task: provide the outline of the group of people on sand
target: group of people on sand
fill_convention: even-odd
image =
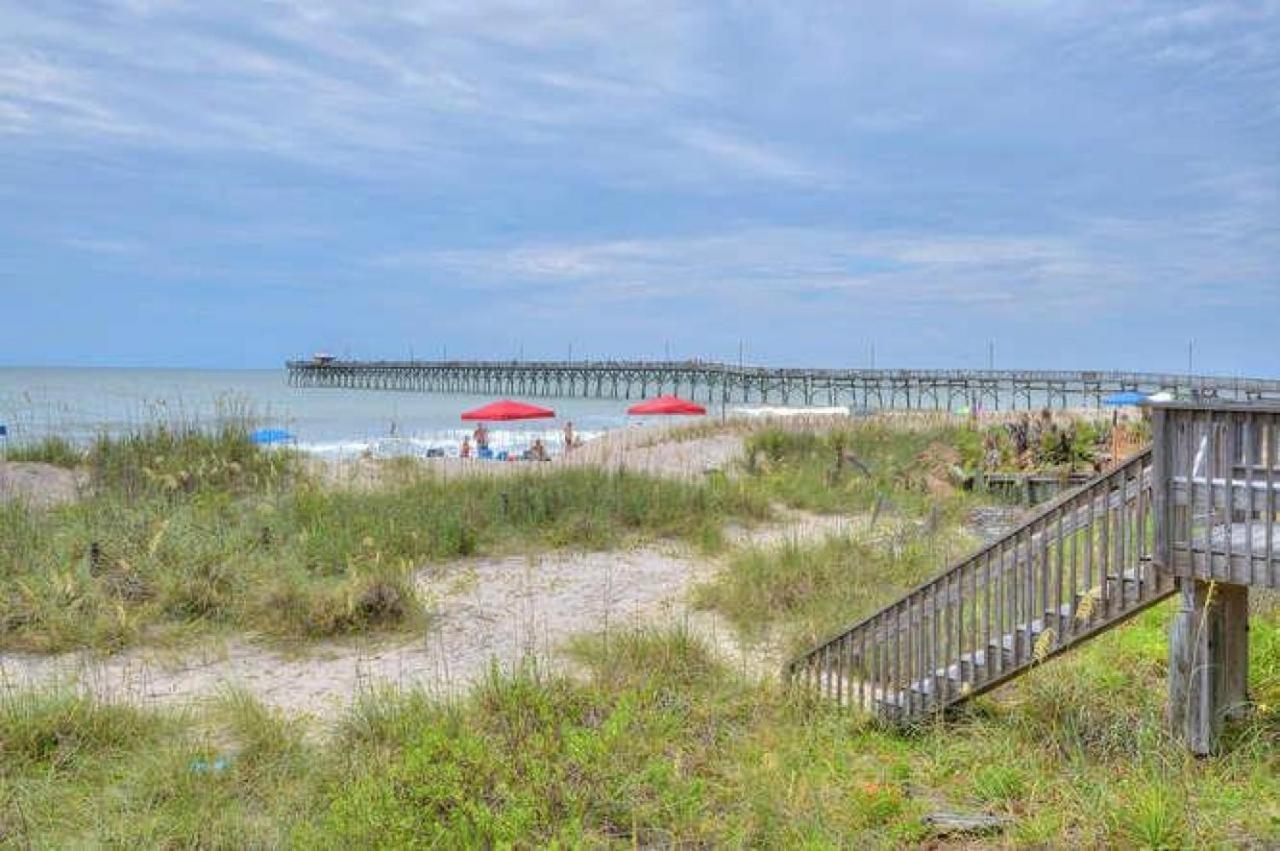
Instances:
[[[490,436],[487,426],[483,423],[478,423],[471,436],[464,436],[460,448],[460,457],[466,459],[473,457],[486,458],[493,457],[489,442]],[[528,460],[544,461],[550,459],[550,453],[541,437],[536,437],[529,449],[520,456],[508,454],[505,460],[515,460],[518,456]],[[564,450],[566,454],[581,444],[581,439],[577,436],[572,421],[566,421],[563,428],[564,442]]]

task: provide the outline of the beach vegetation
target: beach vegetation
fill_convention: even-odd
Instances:
[[[20,846],[79,844],[336,847],[610,846],[891,847],[939,843],[925,816],[940,811],[996,815],[1005,826],[975,841],[1002,846],[1143,847],[1268,846],[1280,839],[1275,712],[1261,710],[1233,727],[1223,755],[1199,762],[1163,733],[1162,641],[1168,614],[1162,607],[986,697],[950,720],[903,733],[766,681],[751,680],[723,666],[710,648],[683,627],[629,630],[575,640],[572,651],[584,669],[576,678],[531,665],[506,674],[495,672],[461,699],[445,700],[414,690],[380,689],[359,695],[336,727],[314,731],[234,691],[195,714],[121,707],[58,696],[6,695],[0,699],[0,837]],[[1279,665],[1274,612],[1261,619],[1262,640],[1253,645],[1254,694],[1274,700],[1279,684],[1258,675]]]
[[[426,614],[414,589],[415,572],[472,555],[555,548],[606,549],[654,538],[680,538],[705,549],[720,546],[720,528],[729,517],[748,522],[767,516],[767,502],[742,483],[724,480],[687,483],[621,471],[575,468],[529,471],[517,475],[443,478],[418,465],[398,469],[381,487],[365,490],[334,488],[308,472],[294,451],[256,446],[240,424],[201,430],[152,429],[123,437],[98,439],[85,453],[92,484],[85,499],[42,509],[15,500],[0,505],[0,647],[40,651],[88,647],[115,649],[145,640],[177,639],[192,631],[236,630],[282,639],[310,639],[421,625]]]
[[[1273,595],[1257,595],[1250,635],[1252,712],[1229,728],[1221,756],[1197,761],[1168,736],[1164,715],[1169,605],[1161,605],[942,719],[903,731],[789,688],[785,680],[738,671],[688,625],[611,630],[570,640],[571,671],[532,660],[510,672],[496,669],[468,692],[451,699],[412,688],[375,687],[349,696],[350,709],[333,723],[288,716],[237,690],[188,711],[127,706],[60,691],[0,690],[0,844],[36,847],[89,845],[237,847],[562,846],[894,847],[968,842],[1015,847],[1123,847],[1260,846],[1280,843],[1280,620]],[[435,570],[466,554],[625,546],[657,536],[688,541],[722,555],[723,570],[697,592],[697,604],[722,613],[747,638],[773,636],[789,650],[872,612],[973,545],[963,522],[969,496],[931,481],[940,464],[973,451],[966,429],[883,436],[871,423],[834,434],[760,434],[741,474],[692,483],[577,468],[446,480],[404,461],[371,490],[333,488],[288,456],[226,440],[221,461],[183,479],[200,454],[170,445],[99,448],[162,472],[149,477],[104,461],[93,494],[78,503],[40,510],[13,503],[0,507],[0,639],[9,647],[123,646],[175,631],[217,628],[299,639],[405,627],[427,617],[414,593],[415,569]],[[774,501],[819,511],[871,506],[847,532],[819,540],[729,546],[720,531],[727,519],[744,524],[767,517]],[[937,810],[997,816],[1004,826],[980,837],[939,837],[925,818]],[[804,497],[802,483],[833,492]]]
[[[699,607],[720,612],[747,638],[754,640],[771,636],[781,640],[789,649],[797,650],[882,608],[906,590],[934,576],[950,559],[972,547],[975,539],[957,525],[926,534],[918,524],[891,526],[879,532],[853,530],[814,541],[788,540],[762,546],[745,546],[728,553],[723,570],[695,590],[694,601]]]
[[[884,421],[872,420],[823,430],[792,430],[777,426],[765,427],[746,436],[743,465],[747,476],[770,497],[795,508],[824,513],[860,514],[883,510],[919,516],[938,511],[954,517],[974,502],[963,488],[970,446],[978,434],[964,424],[905,429]]]
[[[49,435],[34,441],[16,442],[9,446],[5,446],[0,454],[0,460],[15,463],[42,463],[71,469],[80,466],[84,460],[84,451],[70,440],[60,435]]]

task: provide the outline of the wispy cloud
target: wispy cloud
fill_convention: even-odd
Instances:
[[[383,311],[407,315],[482,295],[504,310],[575,324],[606,316],[611,340],[658,318],[693,324],[699,315],[728,311],[767,330],[776,315],[833,327],[834,347],[854,318],[891,328],[903,316],[941,338],[987,311],[1010,327],[1033,319],[1044,326],[1163,309],[1162,326],[1209,322],[1197,313],[1232,306],[1255,318],[1280,300],[1280,163],[1280,8],[1273,2],[1043,2],[846,4],[815,0],[773,5],[665,0],[396,0],[368,5],[332,0],[280,0],[265,7],[170,0],[111,0],[84,4],[10,4],[0,10],[0,253],[11,259],[4,274],[30,282],[16,308],[34,315],[60,282],[69,293],[105,275],[176,293],[315,292],[304,313],[327,327]]]
[[[486,7],[446,3],[400,3],[378,8],[319,2],[281,3],[273,16],[228,13],[217,17],[166,4],[135,4],[109,13],[61,16],[25,11],[0,12],[8,36],[0,40],[8,55],[0,91],[7,129],[63,135],[90,145],[101,132],[131,133],[146,143],[267,153],[317,164],[358,165],[359,152],[412,156],[460,148],[472,132],[501,137],[518,146],[585,125],[637,126],[647,117],[632,110],[661,113],[660,99],[707,91],[707,76],[693,71],[683,57],[688,12],[660,15],[623,37],[626,27],[650,15],[644,4],[608,4],[589,10],[514,3]],[[44,60],[31,46],[63,57],[60,65]],[[632,111],[616,112],[621,98]],[[612,40],[614,50],[597,52]]]
[[[123,117],[107,105],[93,89],[91,78],[83,73],[41,54],[12,47],[0,50],[0,132],[58,132],[99,136],[137,136],[143,128]]]
[[[69,247],[77,250],[94,254],[117,256],[128,256],[135,255],[144,250],[144,246],[136,240],[124,239],[115,239],[99,237],[73,237],[65,240],[65,244]]]
[[[809,181],[823,176],[818,170],[796,158],[773,148],[724,131],[705,127],[688,127],[672,131],[674,136],[694,150],[707,154],[710,160],[720,167],[739,171],[748,176],[760,179],[779,179],[789,181]]]
[[[375,265],[436,271],[466,286],[539,289],[569,301],[623,301],[675,296],[719,301],[726,306],[763,295],[783,300],[805,293],[872,297],[885,306],[931,306],[938,309],[983,303],[1029,311],[1054,310],[1102,295],[1120,301],[1140,283],[1133,270],[1117,264],[1094,246],[1061,239],[884,233],[862,234],[806,229],[755,229],[707,237],[522,246],[506,249],[390,255],[376,258]]]
[[[1069,230],[1057,233],[999,234],[775,228],[751,228],[695,237],[526,244],[504,248],[382,254],[373,261],[376,266],[434,272],[466,288],[521,288],[569,303],[635,301],[663,297],[697,298],[728,306],[763,297],[781,301],[807,293],[837,296],[888,310],[895,306],[944,315],[950,308],[986,305],[993,310],[1051,317],[1062,311],[1121,311],[1143,306],[1157,290],[1162,298],[1195,303],[1227,287],[1256,305],[1280,303],[1280,290],[1266,283],[1275,274],[1280,245],[1275,238],[1238,240],[1230,215],[1208,213],[1160,219],[1129,219],[1112,216],[1078,221]]]

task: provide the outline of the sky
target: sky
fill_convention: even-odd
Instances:
[[[1212,372],[1280,376],[1280,1],[1189,3],[1132,1],[686,2],[415,0],[237,2],[0,0],[0,364],[267,367],[319,349],[353,357],[706,357],[766,364],[862,367],[927,367],[996,367],[1174,370]]]

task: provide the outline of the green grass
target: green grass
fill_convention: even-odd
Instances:
[[[128,708],[55,694],[0,696],[0,742],[56,742],[45,748],[26,748],[25,759],[0,759],[0,847],[195,847],[222,848],[278,846],[285,842],[299,808],[310,804],[315,784],[310,773],[324,765],[303,742],[298,727],[239,695],[232,694],[197,715]]]
[[[1164,718],[1169,605],[1161,605],[965,707],[956,717],[902,733],[782,687],[735,674],[686,629],[577,637],[569,647],[581,671],[573,678],[532,667],[490,677],[460,699],[441,701],[414,690],[364,693],[337,725],[304,726],[235,691],[190,714],[127,708],[64,695],[0,692],[0,845],[170,847],[896,847],[936,843],[922,817],[933,810],[995,813],[1010,820],[1005,832],[976,842],[1012,847],[1269,847],[1280,843],[1280,623],[1273,597],[1257,594],[1250,634],[1252,717],[1229,728],[1221,756],[1197,761],[1167,735]],[[762,437],[751,472],[736,481],[689,485],[577,469],[536,476],[440,482],[406,468],[387,488],[365,493],[322,489],[284,461],[274,472],[251,457],[183,480],[170,465],[160,477],[100,472],[101,492],[88,502],[40,513],[7,507],[0,517],[0,635],[10,646],[128,643],[154,636],[156,629],[245,628],[296,637],[403,626],[422,614],[410,609],[391,614],[410,566],[466,554],[561,546],[610,547],[651,536],[677,537],[716,549],[725,518],[760,519],[775,499],[817,510],[850,510],[885,492],[900,506],[874,537],[861,534],[810,545],[730,550],[721,577],[699,590],[699,599],[748,632],[771,630],[798,644],[871,612],[968,546],[957,526],[969,496],[935,493],[915,467],[965,451],[965,431],[885,435],[871,425],[844,436]],[[855,445],[871,476],[833,468],[834,445]]]
[[[170,727],[165,720],[152,718],[146,713],[125,705],[98,705],[86,697],[67,693],[18,692],[0,700],[0,761],[11,766],[42,766],[52,773],[72,770],[87,760],[117,754],[125,749],[154,740]]]
[[[74,468],[84,463],[85,452],[66,438],[54,435],[45,437],[35,442],[18,443],[5,449],[0,459],[10,462],[44,463],[67,468]]]
[[[909,526],[880,540],[865,534],[835,536],[816,543],[785,542],[775,546],[741,548],[731,554],[724,569],[711,580],[696,589],[694,601],[699,607],[719,611],[748,638],[762,638],[769,629],[782,627],[784,642],[795,651],[814,643],[818,639],[868,615],[897,598],[905,590],[937,574],[952,558],[973,547],[973,539],[953,527],[930,535]]]
[[[879,509],[918,517],[935,510],[953,518],[974,500],[959,488],[972,443],[980,440],[978,433],[966,426],[945,426],[917,429],[901,429],[880,421],[869,421],[821,432],[766,428],[747,436],[743,465],[753,484],[775,500],[793,507],[823,513],[863,514]]]
[[[744,681],[717,663],[710,651],[684,631],[619,633],[576,642],[575,651],[587,674],[572,680],[528,668],[509,676],[494,675],[459,702],[441,703],[416,692],[379,691],[365,696],[335,731],[316,737],[242,694],[230,694],[197,717],[53,701],[37,711],[11,708],[40,699],[10,696],[0,699],[0,837],[18,846],[127,845],[350,847],[497,847],[682,845],[742,847],[896,847],[930,841],[922,816],[934,810],[995,813],[1011,820],[1007,831],[986,841],[1023,847],[1173,847],[1273,844],[1280,839],[1280,715],[1272,708],[1233,728],[1224,755],[1196,761],[1163,734],[1160,641],[1168,614],[1162,607],[1010,686],[1000,698],[986,697],[956,719],[903,735],[772,686]],[[1257,677],[1277,665],[1276,620],[1269,612],[1255,629],[1253,693],[1272,699],[1280,684]]]
[[[223,419],[209,425],[149,426],[122,436],[99,435],[85,452],[84,457],[94,488],[108,496],[132,499],[161,496],[174,500],[198,496],[270,492],[286,486],[300,477],[300,457],[292,451],[275,448],[265,449],[250,440],[252,420],[239,417]]]
[[[13,502],[0,505],[0,647],[46,651],[88,646],[110,650],[146,640],[165,640],[208,629],[249,631],[293,640],[419,626],[425,614],[411,586],[414,569],[468,555],[561,547],[604,549],[656,537],[681,538],[708,549],[717,548],[725,519],[754,520],[768,513],[764,499],[734,481],[688,484],[632,474],[577,468],[500,477],[437,478],[414,469],[402,470],[384,487],[365,492],[326,487],[306,477],[295,454],[253,446],[242,427],[231,426],[207,432],[153,430],[118,440],[100,439],[86,455],[94,486],[89,499],[45,510]]]
[[[748,437],[744,462],[746,482],[772,499],[802,510],[863,515],[869,525],[826,540],[740,547],[729,554],[724,569],[695,592],[696,605],[723,613],[747,638],[780,637],[787,648],[798,649],[877,610],[913,586],[938,573],[951,560],[976,546],[976,539],[961,528],[969,510],[983,503],[981,498],[957,488],[960,467],[980,436],[966,425],[901,429],[876,420],[824,431],[789,431],[777,428],[761,429]]]

